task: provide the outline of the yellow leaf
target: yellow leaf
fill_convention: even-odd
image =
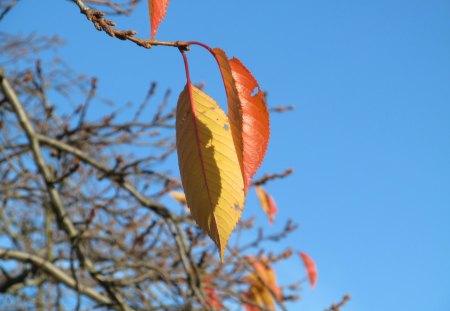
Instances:
[[[265,257],[261,257],[257,260],[251,256],[247,258],[254,268],[256,273],[256,275],[251,274],[247,275],[245,279],[250,285],[248,294],[248,298],[255,303],[263,305],[266,308],[270,310],[275,310],[275,302],[271,293],[268,288],[272,291],[276,298],[280,300],[282,299],[282,295],[281,290],[278,285],[275,271],[270,267],[269,262]],[[248,310],[254,310],[249,307]],[[262,282],[258,279],[261,278]]]
[[[172,198],[178,202],[183,205],[186,204],[186,198],[184,193],[182,192],[173,191],[169,193],[169,194]]]
[[[180,173],[187,203],[193,217],[199,226],[208,234],[218,247],[221,259],[223,258],[227,242],[242,213],[244,202],[244,183],[232,136],[230,129],[228,117],[212,98],[194,86],[187,85],[180,95],[178,102],[176,120],[176,136]]]
[[[270,224],[271,223],[273,223],[275,216],[277,212],[277,207],[275,202],[272,196],[267,193],[263,188],[259,186],[255,186],[256,193],[261,206],[264,212],[268,215]]]

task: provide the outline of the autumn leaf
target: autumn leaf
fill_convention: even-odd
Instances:
[[[270,310],[275,310],[275,303],[271,291],[272,291],[276,298],[280,300],[282,299],[282,295],[281,290],[277,284],[276,274],[274,270],[271,268],[267,259],[261,256],[258,260],[251,256],[247,258],[254,268],[256,273],[256,275],[252,273],[247,276],[246,279],[250,284],[249,290],[246,294],[246,298],[250,300],[256,304],[261,305]],[[245,306],[248,311],[254,310],[254,306],[247,304]]]
[[[191,214],[199,226],[208,233],[217,246],[222,260],[228,240],[241,215],[244,204],[244,188],[242,176],[231,133],[228,119],[226,115],[213,99],[197,88],[188,83],[179,97],[176,118],[176,138],[180,173],[188,207],[190,208]]]
[[[257,195],[258,199],[263,210],[268,216],[269,218],[269,222],[272,224],[274,220],[275,214],[276,214],[278,210],[275,202],[272,196],[267,193],[263,188],[259,186],[255,186],[255,188]]]
[[[186,203],[186,198],[184,193],[183,192],[173,191],[168,194],[173,198],[173,199],[183,205],[187,204]]]
[[[244,298],[251,301],[253,303],[257,305],[263,305],[262,299],[260,295],[260,293],[256,287],[252,286],[251,286],[248,291],[248,292],[244,294]],[[258,307],[254,305],[247,303],[243,306],[245,307],[245,311],[259,311],[262,310]]]
[[[167,8],[168,5],[170,0],[148,0],[148,6],[150,18],[151,34],[151,40],[154,40],[155,37],[158,29],[161,22],[164,18],[166,14]]]
[[[245,194],[247,193],[250,182],[263,160],[267,149],[270,132],[269,115],[265,100],[264,95],[257,81],[246,67],[236,58],[229,60],[223,50],[216,48],[212,51],[219,65],[226,91],[228,106],[228,111],[233,139],[241,168],[244,181]]]
[[[205,279],[203,282],[204,288],[204,292],[205,292],[208,303],[214,308],[212,309],[218,311],[222,310],[222,304],[220,300],[220,296],[219,295],[213,286],[213,285],[210,279]]]
[[[310,284],[311,288],[314,288],[317,282],[317,276],[318,274],[315,262],[313,260],[309,255],[303,252],[298,253],[302,259],[306,269]]]

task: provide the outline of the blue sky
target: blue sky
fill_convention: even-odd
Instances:
[[[267,230],[277,230],[289,216],[301,225],[300,231],[278,248],[290,245],[307,252],[316,260],[319,271],[319,284],[314,290],[304,289],[300,302],[290,309],[307,311],[322,310],[348,292],[352,297],[344,311],[405,310],[450,311],[450,2],[442,0],[352,1],[309,0],[275,2],[271,1],[173,1],[156,37],[161,40],[197,40],[223,49],[231,56],[238,56],[253,73],[268,94],[269,105],[296,105],[295,112],[271,116],[271,140],[267,156],[260,173],[281,171],[289,167],[297,172],[287,179],[269,184],[267,189],[277,201],[279,212],[276,223]],[[100,78],[99,91],[119,101],[142,100],[150,81],[158,81],[161,99],[167,87],[178,95],[185,82],[182,60],[176,49],[157,47],[149,51],[109,37],[96,31],[69,1],[36,1],[24,0],[0,23],[0,30],[27,33],[58,34],[68,42],[59,53],[78,71]],[[194,82],[206,81],[206,91],[223,104],[224,96],[219,73],[212,58],[203,50],[194,47],[188,54]],[[143,38],[149,35],[147,10],[144,3],[130,19],[114,18],[120,28],[136,29]],[[300,261],[292,260],[290,266],[277,266],[280,282],[293,280],[304,274]],[[245,216],[256,214],[261,223],[265,221],[251,193],[246,207]]]

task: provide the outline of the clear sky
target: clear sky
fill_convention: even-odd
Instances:
[[[295,112],[272,115],[272,136],[266,160],[260,172],[277,172],[289,167],[296,171],[292,177],[271,183],[267,188],[277,201],[279,212],[275,224],[267,230],[276,230],[290,216],[302,227],[286,244],[307,252],[315,259],[319,270],[319,282],[314,290],[304,289],[301,300],[289,309],[309,311],[323,310],[347,292],[353,296],[344,311],[415,310],[450,311],[450,0],[379,0],[375,1],[353,0],[243,1],[173,0],[156,38],[163,40],[197,40],[223,49],[231,56],[238,56],[253,73],[268,94],[269,105],[296,105]],[[100,78],[99,91],[119,101],[142,100],[150,81],[159,81],[159,97],[167,87],[177,95],[182,89],[185,81],[181,57],[176,49],[159,47],[147,51],[130,43],[112,39],[96,31],[69,1],[22,0],[0,25],[0,30],[25,33],[58,34],[68,42],[59,52],[78,71]],[[224,96],[219,74],[211,57],[199,48],[193,48],[189,54],[194,82],[206,81],[206,91],[223,104]],[[131,18],[115,20],[121,29],[136,29],[143,38],[150,35],[145,1]],[[276,266],[280,282],[296,279],[305,274],[300,261],[292,260],[290,266]],[[256,214],[261,223],[265,220],[251,193],[244,215]]]

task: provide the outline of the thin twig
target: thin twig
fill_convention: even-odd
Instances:
[[[86,16],[86,18],[92,22],[97,30],[103,31],[109,35],[109,36],[117,38],[121,40],[127,40],[133,42],[139,46],[149,49],[153,46],[165,46],[176,47],[183,50],[189,50],[189,43],[187,42],[178,41],[172,42],[142,39],[134,37],[138,33],[134,30],[119,30],[115,28],[116,24],[112,21],[104,18],[104,13],[100,11],[92,9],[86,5],[83,1],[79,0],[71,0],[80,8],[80,12]]]
[[[293,170],[291,169],[286,169],[284,172],[280,173],[271,174],[267,174],[262,177],[259,179],[253,181],[251,185],[254,186],[260,186],[266,184],[267,182],[275,179],[284,178],[293,173]]]
[[[291,111],[295,109],[295,106],[291,105],[286,105],[288,106],[281,106],[273,107],[269,108],[269,111],[272,112],[276,112],[280,113],[288,111]]]
[[[11,2],[4,6],[3,10],[0,14],[0,21],[2,21],[2,20],[11,9],[17,4],[18,0],[12,0]]]
[[[344,306],[350,299],[350,295],[349,294],[345,294],[347,295],[344,295],[339,303],[331,305],[328,309],[324,310],[327,311],[340,311],[340,308]]]

